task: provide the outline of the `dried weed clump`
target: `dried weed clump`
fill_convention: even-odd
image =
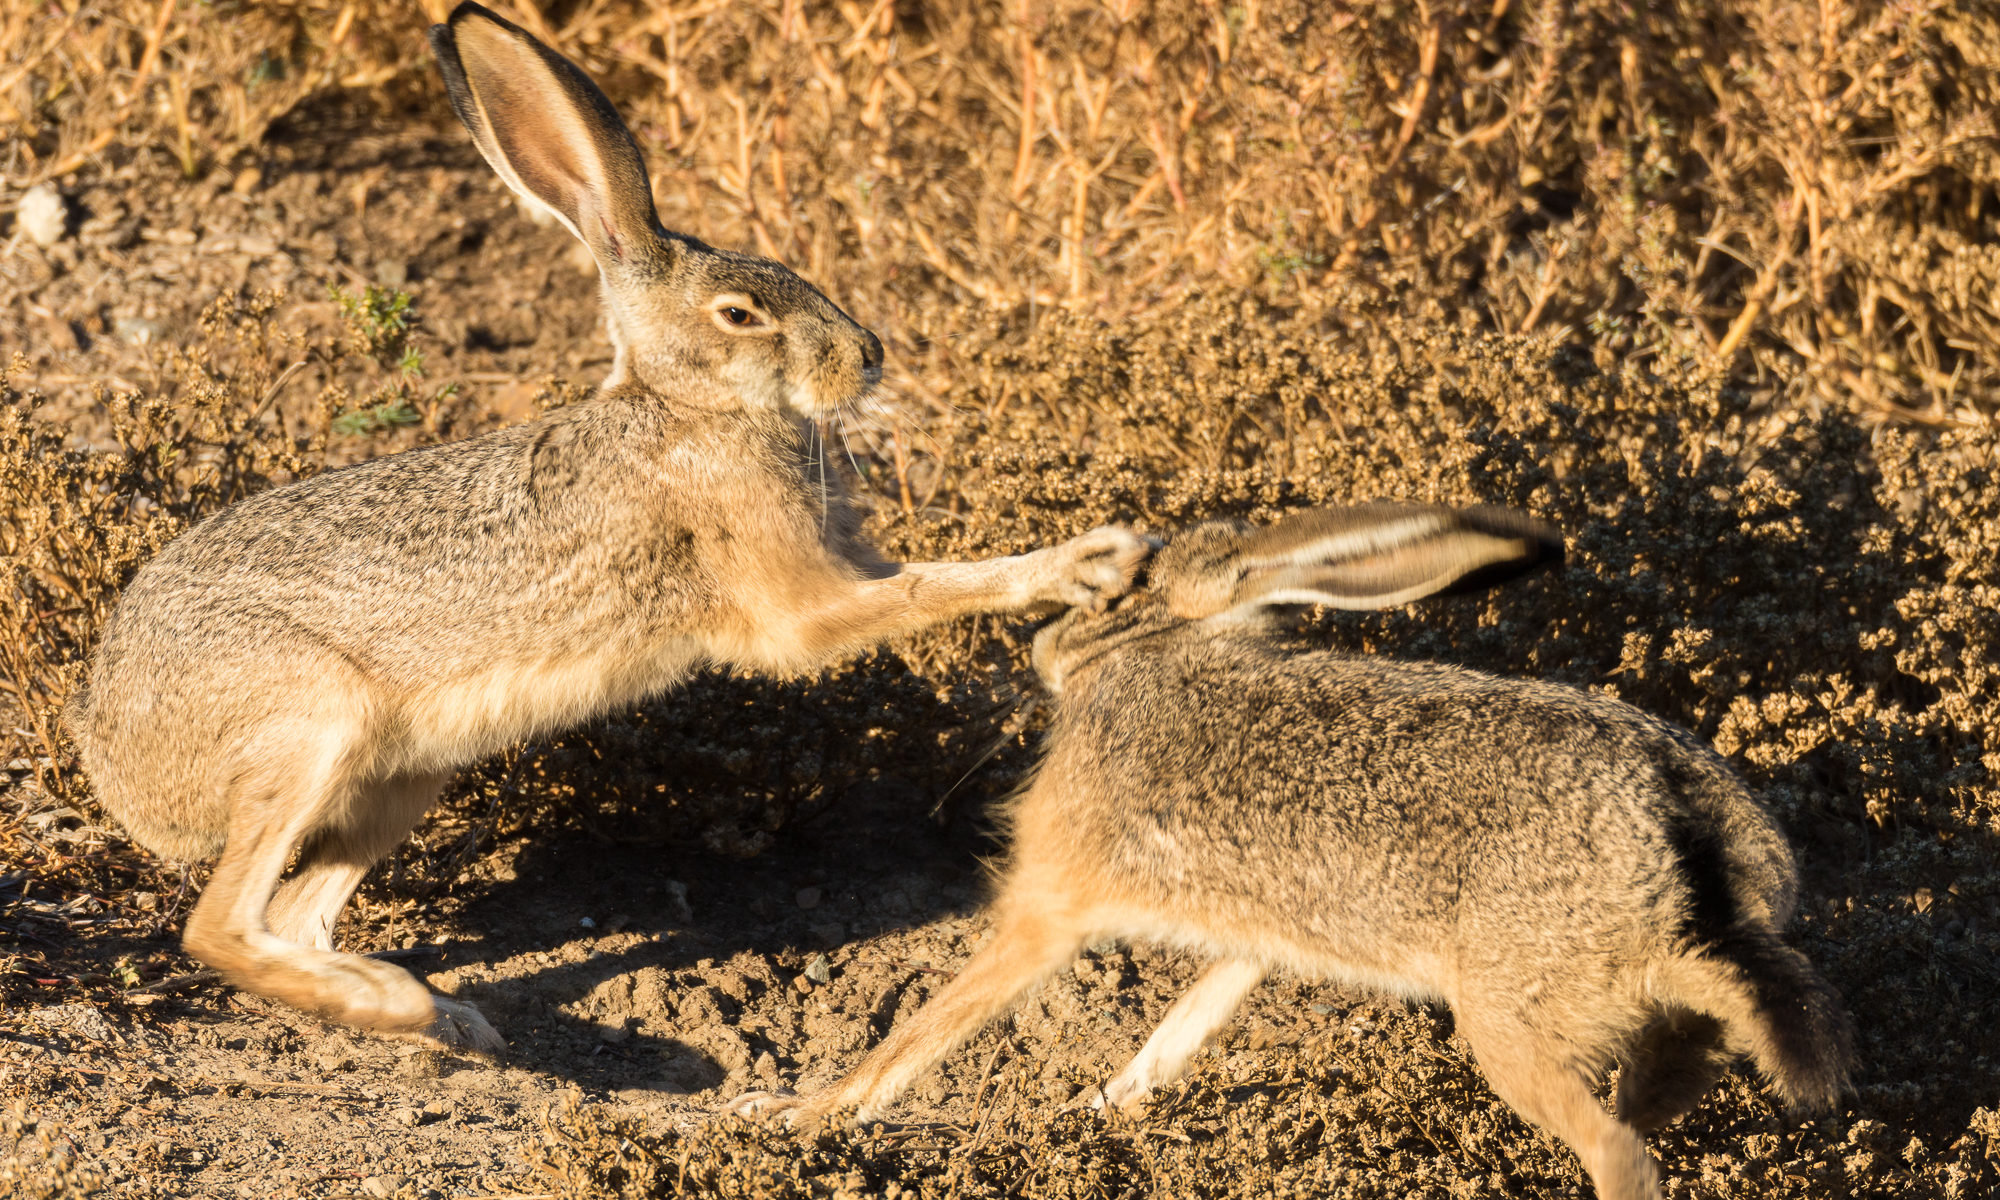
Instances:
[[[651,156],[666,221],[794,263],[885,329],[920,367],[953,299],[1130,315],[1224,286],[1299,300],[1335,284],[1437,318],[1498,332],[1569,331],[1617,359],[1696,360],[1792,397],[1850,399],[1883,414],[1945,423],[1994,408],[2000,381],[2000,129],[2000,9],[1935,0],[1885,6],[1846,0],[1684,0],[1657,6],[1598,0],[1434,0],[1334,7],[1301,0],[1047,0],[809,5],[787,0],[672,6],[606,3],[501,6],[607,83]],[[422,122],[443,116],[419,28],[449,7],[340,0],[201,5],[154,0],[19,6],[0,28],[0,117],[20,133],[7,172],[18,185],[159,146],[191,174],[248,160],[270,122],[316,90],[361,87]]]
[[[0,682],[26,726],[5,741],[27,734],[43,787],[60,796],[69,792],[55,715],[80,673],[84,656],[125,582],[161,546],[192,523],[251,493],[314,473],[327,466],[335,438],[360,416],[409,410],[415,392],[409,375],[411,316],[398,306],[393,330],[382,327],[391,300],[371,289],[345,306],[342,326],[307,335],[272,319],[278,295],[222,296],[201,314],[196,342],[161,355],[144,390],[96,392],[104,438],[97,444],[81,445],[65,423],[44,419],[42,395],[18,387],[23,366],[0,378],[0,587]]]

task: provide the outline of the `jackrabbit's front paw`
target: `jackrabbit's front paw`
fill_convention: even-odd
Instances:
[[[1056,557],[1054,576],[1039,599],[1058,602],[1067,607],[1086,607],[1098,611],[1129,590],[1138,572],[1155,548],[1155,543],[1123,527],[1104,527],[1090,531],[1046,552]]]

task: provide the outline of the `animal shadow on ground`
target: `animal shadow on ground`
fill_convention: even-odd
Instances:
[[[451,969],[432,980],[479,1006],[510,1043],[509,1057],[592,1090],[685,1093],[792,1078],[831,1046],[864,1045],[887,1030],[886,1012],[860,1011],[913,976],[934,975],[970,950],[899,933],[976,911],[985,891],[980,856],[996,849],[979,822],[995,776],[983,770],[940,805],[953,780],[935,768],[903,774],[859,770],[860,760],[885,761],[862,747],[865,719],[830,717],[819,685],[703,679],[619,723],[586,731],[593,753],[562,757],[561,779],[580,827],[521,838],[498,877],[469,891],[451,923],[475,941],[450,947]],[[712,746],[708,713],[740,704],[745,692],[766,702],[730,740],[769,741],[818,764],[827,780],[807,803],[783,796],[790,773],[773,749],[746,763],[738,748]],[[964,717],[934,699],[934,689],[895,663],[864,666],[859,684],[913,729]],[[977,746],[941,756],[961,776],[978,756]],[[697,738],[670,728],[679,714],[704,727]],[[698,819],[674,810],[701,791]],[[606,764],[608,746],[628,752],[629,760]],[[789,819],[774,833],[765,828],[781,808]]]

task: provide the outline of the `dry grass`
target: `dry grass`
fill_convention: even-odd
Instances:
[[[636,120],[668,221],[795,263],[894,335],[923,378],[955,298],[1002,310],[1053,305],[1113,318],[1173,307],[1199,291],[1248,289],[1280,303],[1373,303],[1498,332],[1558,331],[1627,362],[1695,361],[1801,401],[1842,400],[1927,423],[1967,422],[1993,410],[2000,377],[2000,255],[1991,244],[2000,209],[2000,9],[1935,0],[1879,5],[1839,0],[1686,0],[1666,6],[1571,0],[1396,3],[1372,8],[1189,0],[934,4],[594,0],[511,11],[588,66]],[[17,131],[5,170],[17,186],[136,154],[166,154],[191,175],[254,160],[256,138],[303,97],[329,87],[370,89],[395,113],[443,111],[421,48],[419,6],[378,0],[286,0],[254,5],[68,0],[14,6],[0,25],[0,117]]]
[[[1994,252],[2000,9],[1948,4],[1418,5],[1319,13],[1304,6],[686,3],[640,15],[623,0],[587,0],[548,13],[536,28],[581,57],[635,117],[668,222],[787,258],[896,341],[926,428],[887,431],[856,466],[891,551],[964,558],[1045,543],[1110,518],[1166,529],[1198,517],[1375,497],[1516,503],[1558,519],[1575,539],[1564,573],[1480,603],[1331,621],[1312,634],[1350,647],[1451,660],[1607,689],[1709,737],[1762,788],[1800,843],[1810,872],[1801,939],[1848,996],[1862,1030],[1862,1086],[1850,1112],[1803,1130],[1779,1125],[1740,1089],[1665,1143],[1669,1168],[1717,1194],[1969,1196],[2000,1188],[1991,1087],[2000,1054],[2000,431],[2000,255]],[[468,773],[442,823],[363,898],[397,904],[448,886],[491,839],[569,822],[750,852],[868,778],[891,773],[942,795],[1010,711],[1019,638],[990,627],[939,632],[810,686],[727,679]],[[51,797],[88,807],[50,719],[118,586],[166,537],[241,493],[318,467],[335,413],[397,386],[377,356],[285,335],[237,300],[137,398],[105,397],[118,445],[84,454],[36,421],[30,395],[0,402],[1,676],[28,714],[18,741]],[[1370,1129],[1431,1138],[1372,1081],[1341,1085],[1312,1048],[1281,1058],[1280,1111],[1339,1093],[1360,1117],[1287,1125],[1199,1079],[1188,1102],[1220,1141],[1184,1142],[1187,1120],[1122,1131],[1022,1107],[946,1150],[724,1130],[684,1138],[569,1116],[551,1129],[549,1179],[575,1194],[1081,1193],[1354,1190]],[[396,120],[399,89],[429,90],[411,9],[367,4],[129,5],[19,6],[0,16],[14,186],[136,154],[201,173],[250,163],[259,131],[319,87],[380,87]],[[32,841],[12,812],[0,818],[0,855],[61,901],[167,884],[123,846],[72,856]],[[45,984],[14,967],[0,983],[37,999],[103,990],[105,979]],[[1030,761],[1031,736],[1011,740],[974,790],[1001,789]],[[320,386],[310,420],[269,393]],[[1781,1143],[1739,1159],[1719,1127]],[[284,64],[276,82],[247,75],[269,50]]]

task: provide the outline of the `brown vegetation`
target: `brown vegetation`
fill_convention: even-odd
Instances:
[[[1106,317],[1174,306],[1196,290],[1249,289],[1282,304],[1310,303],[1328,287],[1470,327],[1579,336],[1628,361],[1698,360],[1797,399],[1837,398],[1936,423],[1991,411],[2000,376],[2000,264],[1991,233],[2000,214],[2000,13],[1985,5],[1717,0],[1638,6],[1595,0],[1424,0],[1371,7],[1202,0],[904,5],[783,0],[653,7],[603,0],[520,10],[530,26],[604,79],[652,156],[664,219],[785,259],[872,314],[921,362],[945,297],[970,295],[995,308],[1056,304]],[[18,134],[6,171],[20,184],[163,148],[188,176],[230,165],[302,97],[336,86],[443,111],[421,45],[418,5],[361,0],[195,5],[166,0],[75,0],[15,7],[0,26],[0,115]]]
[[[948,558],[1022,549],[1117,518],[1164,530],[1199,517],[1376,497],[1516,503],[1560,522],[1574,541],[1563,573],[1483,601],[1319,622],[1311,635],[1372,652],[1435,657],[1605,689],[1708,736],[1765,791],[1808,863],[1801,944],[1845,992],[1861,1029],[1860,1091],[1847,1111],[1808,1126],[1784,1121],[1738,1080],[1658,1145],[1691,1194],[1976,1196],[2000,1187],[2000,980],[2000,433],[2000,190],[2000,9],[1964,4],[1502,2],[1344,8],[1283,4],[636,4],[599,0],[551,7],[537,27],[607,81],[650,155],[665,221],[793,262],[890,341],[911,422],[852,430],[856,479],[890,551]],[[25,820],[31,806],[90,808],[52,719],[118,586],[166,537],[233,498],[357,452],[334,422],[413,403],[415,440],[506,420],[475,397],[411,389],[393,353],[235,296],[137,392],[97,398],[88,448],[52,425],[18,370],[0,400],[0,681],[15,699],[13,802],[0,808],[0,874],[69,904],[106,902],[151,949],[91,976],[47,967],[58,950],[0,927],[0,997],[13,1007],[77,998],[114,1005],[123,986],[170,972],[171,903],[176,877],[123,844],[70,845]],[[1026,1064],[970,1081],[972,1126],[914,1137],[638,1128],[588,1109],[555,1118],[542,1157],[549,1185],[573,1194],[1240,1194],[1244,1191],[1514,1195],[1572,1169],[1486,1110],[1441,1021],[1422,1009],[1400,1019],[1411,1057],[1373,1060],[1351,1045],[1260,1048],[1259,1099],[1207,1068],[1136,1127],[1051,1111]],[[981,622],[809,682],[705,678],[680,697],[468,772],[438,823],[364,892],[364,908],[408,915],[435,895],[489,886],[466,868],[496,845],[575,828],[747,855],[887,780],[918,814],[998,794],[1028,765],[1034,739],[1014,728],[1020,632]],[[344,87],[388,124],[446,124],[410,7],[363,0],[246,5],[67,0],[0,11],[0,109],[10,190],[50,177],[77,188],[113,164],[159,181],[237,172],[307,99]],[[435,313],[462,302],[444,288],[420,298]]]

